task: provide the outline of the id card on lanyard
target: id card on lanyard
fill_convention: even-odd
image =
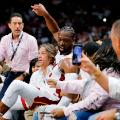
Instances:
[[[14,50],[13,41],[11,41],[12,50],[13,52],[12,56],[10,60],[12,61],[16,53],[22,39],[23,35],[23,33],[19,39],[19,41],[15,49]]]

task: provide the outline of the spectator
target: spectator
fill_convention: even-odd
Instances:
[[[8,64],[11,69],[11,70],[8,74],[8,75],[5,80],[3,87],[0,93],[0,99],[2,99],[7,88],[13,80],[24,72],[29,68],[29,64],[31,60],[37,57],[38,53],[38,47],[36,39],[32,36],[24,32],[23,31],[24,26],[23,19],[20,13],[14,13],[10,16],[10,20],[8,24],[11,31],[12,32],[7,35],[3,36],[0,42],[0,61],[3,61],[5,59],[6,64]]]
[[[29,73],[24,79],[23,75],[21,75],[15,79],[21,80],[27,82],[31,81],[30,80],[30,78],[33,72],[36,72],[34,71],[38,70],[39,65],[38,64],[38,58],[34,58],[36,59],[31,60],[30,64]],[[14,110],[10,112],[5,115],[4,117],[10,117],[8,118],[15,119],[17,120],[18,119],[20,114],[16,114],[22,111],[16,111]],[[5,76],[0,76],[2,79],[2,82],[0,85],[0,92],[3,85],[4,80],[3,79],[6,79],[2,77],[4,77]],[[8,115],[9,115],[10,116],[8,116]]]
[[[0,107],[1,113],[3,109],[3,112],[7,114],[6,111],[10,108],[13,110],[23,110],[27,108],[28,110],[31,106],[32,109],[34,107],[34,103],[37,98],[41,98],[41,102],[43,103],[44,102],[43,99],[46,101],[46,100],[51,101],[58,101],[59,99],[57,95],[54,93],[56,93],[55,89],[49,88],[49,87],[46,83],[46,79],[48,79],[50,74],[51,74],[53,66],[55,60],[56,50],[52,44],[44,44],[43,46],[42,44],[39,50],[38,61],[39,61],[40,69],[32,74],[30,81],[30,84],[28,84],[22,81],[18,80],[20,77],[13,81],[8,88],[5,94],[0,103],[1,109]],[[20,95],[23,99],[24,98],[27,104],[24,102],[23,106],[22,103],[18,96]],[[22,74],[22,77],[26,76],[24,75],[26,74]],[[7,101],[8,99],[8,95],[9,97],[9,101]],[[53,74],[52,75],[53,77]]]
[[[94,97],[92,97],[91,93],[93,93],[93,92],[87,93],[88,89],[89,91],[91,90],[91,87],[92,87],[92,89],[96,89],[95,86],[97,86],[97,84],[96,83],[94,83],[94,87],[92,87],[92,84],[90,88],[87,88],[85,87],[86,89],[83,91],[82,96],[80,97],[85,96],[83,95],[84,94],[84,92],[87,93],[88,96],[86,96],[86,98],[82,98],[82,101],[79,101],[78,103],[75,103],[75,104],[68,106],[69,107],[63,108],[63,111],[59,109],[59,110],[55,110],[53,111],[53,114],[55,114],[56,117],[59,117],[62,116],[63,112],[64,112],[65,115],[68,115],[69,112],[71,112],[73,110],[74,111],[77,110],[75,113],[77,115],[77,118],[79,118],[80,120],[83,120],[84,119],[84,120],[87,120],[88,119],[87,116],[89,116],[90,114],[92,114],[93,111],[95,112],[94,110],[97,112],[96,110],[107,110],[107,109],[111,109],[111,108],[119,108],[120,100],[112,99],[112,98],[109,98],[109,96],[107,94],[108,98],[107,99],[109,99],[109,101],[107,100],[104,101],[105,103],[100,102],[101,103],[101,105],[99,104],[99,107],[97,107],[98,105],[97,105],[98,104],[97,102],[99,101],[99,98],[100,96],[98,95],[98,101],[96,101],[94,100],[94,103],[93,104],[91,103],[92,105],[95,104],[96,107],[95,109],[94,108],[92,108],[92,112],[91,112],[91,108],[89,108],[91,105],[87,103],[86,102],[87,101],[87,97],[89,98],[89,96],[91,96],[90,98],[91,98],[91,101],[92,101],[92,99],[94,99],[95,96],[95,94]],[[103,43],[100,48],[98,49],[98,51],[95,53],[95,56],[94,56],[94,63],[100,66],[100,68],[105,74],[107,74],[109,77],[111,76],[115,78],[119,78],[120,75],[119,74],[119,63],[116,61],[116,56],[111,46],[111,41],[110,40],[104,40]],[[83,80],[84,82],[85,76],[82,76],[82,80],[80,80],[81,81],[81,84],[76,81],[76,86],[75,83],[71,82],[71,83],[64,82],[62,83],[62,82],[59,82],[59,81],[57,82],[58,84],[57,84],[57,88],[59,88],[65,91],[67,91],[67,92],[72,92],[72,89],[74,92],[79,93],[77,92],[77,84],[79,84],[78,87],[79,87],[79,90],[78,91],[80,91],[81,89],[80,89],[80,86],[81,86]],[[83,101],[85,100],[85,106],[86,106],[85,108],[82,108],[82,110],[81,110],[81,106],[83,107],[84,102]],[[98,89],[97,90],[93,90],[93,91],[100,92],[100,89],[98,90]],[[90,83],[87,84],[85,84],[89,86],[92,81],[90,80]],[[116,62],[114,62],[114,64],[111,64],[113,61],[116,61]],[[110,55],[111,56],[111,59],[108,59]],[[86,112],[85,113],[86,113],[86,115],[84,114],[84,109]],[[72,87],[74,83],[74,88]],[[104,93],[102,90],[101,93],[102,94],[102,92]],[[86,106],[87,104],[89,107]],[[67,90],[67,88],[70,90]],[[101,96],[101,99],[102,99],[102,96]],[[80,103],[82,104],[80,105]],[[88,108],[90,109],[88,110]],[[84,85],[83,88],[84,88]],[[80,113],[81,112],[81,114]]]
[[[57,23],[53,17],[49,14],[45,7],[41,4],[36,4],[32,6],[31,6],[33,11],[38,15],[44,17],[46,24],[48,28],[53,35],[55,39],[57,42],[58,47],[58,51],[56,57],[55,56],[56,60],[56,64],[57,64],[63,59],[64,59],[65,56],[70,54],[72,50],[73,45],[76,40],[76,34],[73,28],[69,26],[65,26],[60,29]],[[69,97],[63,96],[60,101],[59,104],[60,105],[61,103],[61,105],[65,104],[63,105],[70,103],[71,99],[67,98]]]
[[[108,92],[111,97],[118,99],[120,99],[120,89],[119,78],[117,78],[109,77],[104,74],[98,69],[95,66],[88,58],[86,58],[88,57],[83,54],[82,62],[81,67],[83,69],[89,73],[89,74],[94,76],[96,81],[97,82]],[[120,27],[120,20],[118,20],[114,22],[112,26],[111,33],[111,35],[110,33],[113,48],[116,53],[118,61],[119,63],[120,53],[120,33],[119,35]],[[101,115],[103,119],[108,120],[108,118],[112,119],[113,120],[115,117],[115,113],[117,112],[116,108],[115,110],[109,111],[108,111],[104,114],[102,115],[104,116]],[[119,73],[119,68],[118,71]],[[106,114],[107,112],[107,116]],[[101,120],[101,117],[100,118]]]
[[[40,16],[44,17],[46,24],[48,28],[53,35],[54,37],[57,42],[58,46],[58,52],[56,56],[56,63],[60,63],[58,62],[66,55],[70,54],[72,50],[72,47],[76,39],[76,35],[73,28],[69,26],[66,26],[60,29],[53,17],[49,14],[45,7],[41,4],[36,4],[32,6],[31,6],[34,12],[39,16]]]

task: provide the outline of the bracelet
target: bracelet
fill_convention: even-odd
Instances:
[[[100,72],[102,72],[98,69],[94,71],[92,76],[94,79],[100,76],[101,75]]]

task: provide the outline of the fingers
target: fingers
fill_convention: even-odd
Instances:
[[[98,120],[104,120],[104,118],[100,116],[99,116],[95,119]]]
[[[57,117],[56,110],[53,110],[51,113],[54,118]]]
[[[85,55],[82,51],[82,56],[86,56]]]
[[[56,81],[52,79],[49,79],[47,82],[50,84],[56,84]]]
[[[59,117],[59,113],[57,109],[55,109],[51,112],[54,118],[58,118]]]
[[[56,87],[57,82],[54,80],[48,80],[47,82],[49,86],[50,84],[50,87]]]
[[[81,60],[89,60],[89,58],[83,53],[82,52],[82,56]]]
[[[31,8],[36,9],[45,9],[45,7],[41,4],[40,3],[38,4],[31,5]]]

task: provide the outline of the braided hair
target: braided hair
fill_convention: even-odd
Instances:
[[[76,41],[77,36],[76,35],[74,28],[70,26],[65,26],[61,28],[60,31],[61,32],[62,31],[68,33],[70,36],[71,37]]]

